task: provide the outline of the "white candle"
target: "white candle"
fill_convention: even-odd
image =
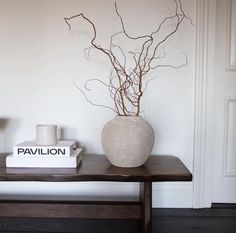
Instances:
[[[46,124],[42,124],[40,125],[36,125],[36,143],[39,145],[56,145],[57,143],[57,125]]]

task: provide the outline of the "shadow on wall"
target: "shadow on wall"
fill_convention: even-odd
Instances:
[[[67,140],[76,141],[77,147],[81,147],[83,148],[85,153],[86,153],[87,149],[85,145],[84,146],[83,142],[76,140],[75,139],[77,136],[77,132],[75,128],[61,127],[59,127],[58,130],[58,139],[61,140]]]
[[[0,132],[4,131],[4,130],[6,127],[9,121],[9,119],[5,118],[0,118]]]
[[[62,140],[74,140],[75,137],[76,139],[76,129],[72,128],[64,127],[59,127],[58,130],[58,138]]]
[[[20,121],[19,119],[1,118],[0,119],[0,152],[5,153],[11,152],[11,146],[9,145],[12,145],[14,141],[14,133],[18,127],[20,123]]]
[[[5,130],[8,124],[9,120],[10,119],[4,118],[0,118],[0,153],[3,152],[5,152]]]

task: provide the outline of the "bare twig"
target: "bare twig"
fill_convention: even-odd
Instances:
[[[75,82],[73,82],[75,86],[83,95],[87,102],[88,102],[92,105],[94,106],[106,108],[111,110],[116,113],[115,109],[112,108],[108,106],[100,104],[97,104],[93,102],[88,98],[86,94],[82,89],[82,88],[77,85],[76,80],[73,81]]]

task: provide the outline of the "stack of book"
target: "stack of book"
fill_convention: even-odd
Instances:
[[[58,144],[50,146],[43,146],[37,145],[35,141],[26,141],[17,145],[13,149],[13,154],[6,156],[6,167],[29,167],[60,168],[76,168],[81,161],[83,156],[83,148],[76,148],[76,141],[64,141],[60,140],[62,141],[58,141]]]

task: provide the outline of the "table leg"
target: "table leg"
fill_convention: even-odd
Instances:
[[[140,185],[140,193],[141,211],[141,221],[142,233],[151,233],[152,231],[152,182],[141,182]]]

